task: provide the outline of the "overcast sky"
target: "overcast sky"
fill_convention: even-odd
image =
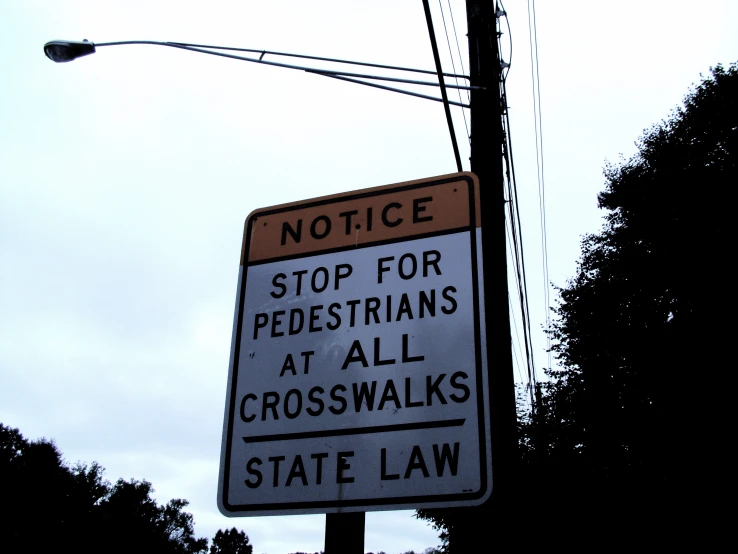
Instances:
[[[164,40],[256,48],[434,69],[421,0],[359,1],[62,1],[2,0],[0,10],[0,422],[20,429],[27,438],[53,437],[69,462],[98,460],[112,481],[119,477],[151,480],[160,503],[174,497],[189,499],[198,535],[212,537],[217,529],[235,525],[248,533],[257,553],[279,554],[323,548],[324,515],[227,519],[218,513],[215,500],[229,352],[243,223],[253,209],[291,201],[454,172],[456,167],[441,104],[312,75],[152,46],[111,46],[70,64],[54,64],[43,56],[43,43],[58,38],[99,42],[135,39]],[[637,137],[678,105],[690,86],[714,65],[738,60],[738,2],[704,1],[537,2],[550,279],[559,286],[574,274],[581,235],[598,230],[602,215],[595,206],[605,162],[633,155]],[[543,298],[527,2],[507,0],[513,47],[508,89],[514,151],[521,202],[537,367],[546,366]],[[366,527],[366,551],[420,551],[439,542],[434,531],[407,512],[370,512]],[[452,71],[438,1],[431,1],[445,71]],[[467,71],[464,2],[450,2]],[[466,170],[469,145],[459,110],[454,112]],[[510,60],[507,32],[503,39],[505,60]]]

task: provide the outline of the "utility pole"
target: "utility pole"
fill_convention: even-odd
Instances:
[[[488,502],[479,507],[455,510],[450,537],[451,553],[456,554],[477,551],[480,544],[509,546],[510,541],[503,540],[511,533],[518,515],[514,505],[513,489],[516,478],[517,458],[516,413],[508,300],[503,161],[503,99],[501,93],[501,62],[498,50],[495,6],[491,0],[466,0],[467,16],[471,94],[471,170],[479,177],[482,218],[482,233],[487,352],[489,373],[491,434],[492,494]]]

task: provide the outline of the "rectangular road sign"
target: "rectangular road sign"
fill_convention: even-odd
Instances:
[[[456,174],[374,188],[257,210],[246,220],[240,267],[223,434],[218,495],[219,510],[230,516],[312,513],[477,505],[491,494],[490,438],[478,179],[471,173]]]

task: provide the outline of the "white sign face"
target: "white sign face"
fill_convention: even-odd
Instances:
[[[377,188],[256,211],[247,220],[239,281],[221,459],[218,504],[224,515],[264,515],[476,505],[491,494],[487,377],[477,179],[473,174],[465,173]]]

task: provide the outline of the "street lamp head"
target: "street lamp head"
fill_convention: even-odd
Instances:
[[[83,56],[91,54],[95,52],[95,44],[85,40],[81,42],[75,41],[62,41],[60,40],[47,42],[44,46],[44,52],[48,58],[57,63],[68,62]]]

